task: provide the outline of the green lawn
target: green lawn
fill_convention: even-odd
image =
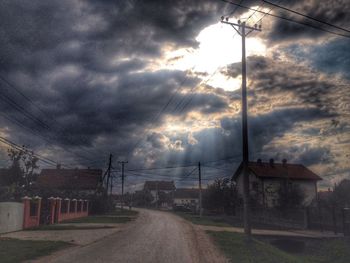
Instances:
[[[134,219],[133,217],[129,217],[125,216],[121,217],[113,216],[90,216],[86,217],[69,220],[67,220],[61,223],[102,223],[100,224],[106,223],[104,224],[113,223],[125,223],[130,221]]]
[[[87,230],[98,229],[113,228],[113,226],[89,226],[71,225],[65,225],[56,224],[52,225],[44,225],[34,228],[25,229],[25,231],[29,231],[50,230]]]
[[[125,209],[121,210],[122,209],[118,209],[112,212],[108,213],[108,215],[123,216],[137,216],[139,212],[134,210]]]
[[[206,231],[214,240],[216,244],[226,255],[232,262],[249,263],[247,262],[276,263],[287,263],[292,262],[299,263],[304,263],[308,262],[313,263],[326,263],[330,262],[335,263],[346,263],[350,262],[350,241],[345,239],[331,239],[327,240],[313,239],[305,239],[306,248],[302,252],[294,253],[288,253],[272,245],[267,241],[260,238],[259,239],[253,238],[248,244],[243,234],[228,232],[222,232]]]
[[[225,227],[230,227],[231,225],[227,223],[224,219],[220,217],[206,216],[198,217],[200,216],[189,213],[179,212],[175,212],[175,214],[180,216],[185,219],[193,223],[193,224],[204,225],[214,226]]]
[[[9,238],[0,238],[0,263],[15,263],[37,258],[38,257],[48,255],[58,250],[71,246],[71,244],[65,242],[57,241],[37,241],[21,240]]]

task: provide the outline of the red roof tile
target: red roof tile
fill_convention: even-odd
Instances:
[[[249,170],[254,173],[257,177],[264,178],[286,178],[294,180],[322,180],[322,178],[314,173],[310,170],[304,166],[300,164],[293,164],[285,163],[287,164],[277,163],[273,163],[273,166],[269,163],[263,162],[260,163],[256,162],[249,162]],[[242,163],[235,173],[234,177],[238,176],[242,169]]]
[[[37,182],[38,186],[43,187],[50,188],[65,189],[88,190],[94,190],[97,186],[101,179],[102,173],[102,169],[43,169],[38,177]]]

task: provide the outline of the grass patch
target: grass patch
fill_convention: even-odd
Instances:
[[[130,221],[134,219],[135,218],[124,216],[126,217],[108,216],[89,216],[87,217],[79,218],[70,220],[66,220],[62,223],[98,223],[103,224],[103,223],[107,224],[111,223],[125,223]]]
[[[58,250],[66,248],[72,245],[66,242],[58,241],[37,241],[21,240],[9,238],[0,238],[0,262],[4,263],[8,263],[21,262],[25,260],[29,260],[37,258],[43,256],[48,255]]]
[[[267,240],[271,241],[271,237],[265,239],[261,237],[252,239],[249,244],[245,240],[244,235],[239,233],[226,232],[206,231],[214,240],[216,244],[226,255],[232,262],[237,262],[244,263],[248,262],[277,263],[287,263],[291,262],[296,263],[326,263],[330,262],[335,263],[345,263],[350,262],[350,243],[349,239],[340,238],[338,239],[326,239],[296,238],[296,239],[305,243],[305,248],[302,252],[292,253],[284,251],[270,244]]]
[[[254,239],[251,240],[249,244],[244,240],[244,235],[237,233],[226,232],[206,231],[213,238],[215,242],[218,246],[232,262],[248,263],[252,262],[273,263],[280,263],[299,262],[295,261],[295,257],[284,252],[278,249],[267,243]]]
[[[27,231],[37,231],[46,230],[44,231],[51,230],[85,230],[100,229],[113,228],[113,226],[88,226],[70,225],[64,225],[56,224],[54,225],[43,225],[39,227],[27,229],[24,230]]]
[[[230,227],[231,225],[226,222],[223,218],[210,216],[204,216],[200,217],[197,215],[192,214],[188,213],[180,212],[175,212],[175,214],[180,216],[185,219],[193,223],[193,224],[204,225],[213,226],[226,227]]]
[[[107,214],[107,215],[122,216],[137,216],[139,212],[134,210],[122,209],[124,210],[119,209],[117,210],[116,210]]]

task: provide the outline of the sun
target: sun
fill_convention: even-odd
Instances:
[[[167,61],[166,66],[171,69],[190,70],[202,78],[208,84],[216,88],[221,88],[232,91],[240,88],[240,76],[234,79],[223,74],[221,69],[232,63],[237,63],[241,61],[241,38],[233,28],[219,22],[209,26],[200,31],[196,38],[196,40],[199,44],[197,48],[181,49],[171,50],[167,52],[166,57]],[[246,39],[246,50],[247,56],[255,55],[266,56],[267,48],[263,40],[254,35]]]

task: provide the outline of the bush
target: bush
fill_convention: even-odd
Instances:
[[[91,214],[105,214],[111,212],[115,210],[115,207],[114,202],[112,198],[106,195],[102,195],[100,196],[94,195],[96,196],[92,196],[90,200],[90,206],[89,210]]]

